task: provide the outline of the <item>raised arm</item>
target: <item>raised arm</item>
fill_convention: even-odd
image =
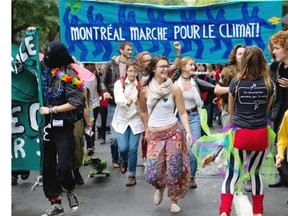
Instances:
[[[181,57],[181,44],[177,41],[174,42],[174,47],[176,51],[176,56],[173,63],[170,68],[170,71],[173,71],[178,68],[178,64]]]

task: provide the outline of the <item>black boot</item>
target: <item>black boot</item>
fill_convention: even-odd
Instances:
[[[84,181],[79,171],[79,168],[74,168],[76,169],[73,169],[74,176],[76,184],[79,185],[83,185],[84,183]]]
[[[287,181],[286,181],[282,178],[280,177],[279,181],[273,184],[269,184],[268,186],[273,188],[278,187],[288,187],[288,185]]]
[[[27,180],[28,179],[30,175],[30,171],[21,171],[21,179],[23,180]]]

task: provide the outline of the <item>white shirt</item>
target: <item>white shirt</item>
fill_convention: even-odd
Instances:
[[[138,93],[137,84],[137,80],[135,80],[132,84],[126,77],[125,81],[124,86],[125,84],[125,90],[123,89],[123,85],[121,81],[117,80],[114,85],[114,95],[115,99],[116,107],[112,122],[112,125],[116,132],[123,134],[124,134],[129,125],[134,135],[141,133],[144,131],[144,126],[141,120],[138,106],[138,102],[137,97]],[[132,99],[137,102],[136,103],[132,102],[132,103],[128,108],[127,103],[128,99]]]

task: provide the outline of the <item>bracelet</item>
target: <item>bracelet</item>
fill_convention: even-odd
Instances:
[[[53,111],[53,110],[50,106],[49,108],[49,113],[50,115]]]
[[[53,106],[52,111],[53,113],[57,114],[58,112],[58,108],[57,110],[58,106]]]

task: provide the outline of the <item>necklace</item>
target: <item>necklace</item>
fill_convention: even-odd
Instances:
[[[81,92],[85,92],[87,90],[86,89],[83,82],[80,81],[76,76],[74,77],[67,74],[65,72],[58,68],[54,68],[51,70],[50,68],[46,68],[44,71],[43,83],[44,85],[44,96],[50,99],[56,99],[60,97],[63,94],[64,90],[64,82],[67,83],[71,82],[71,83],[79,88]],[[49,75],[50,71],[52,76],[60,80],[59,85],[57,92],[53,93],[51,88],[49,92]]]
[[[44,89],[44,96],[49,99],[56,99],[58,98],[63,94],[64,90],[64,86],[62,82],[59,83],[59,87],[57,92],[55,93],[52,92],[52,90],[51,88],[49,92],[49,74],[51,70],[50,68],[46,68],[44,71],[43,81]]]
[[[190,77],[183,77],[181,74],[181,77],[185,80],[190,80],[192,78]]]

